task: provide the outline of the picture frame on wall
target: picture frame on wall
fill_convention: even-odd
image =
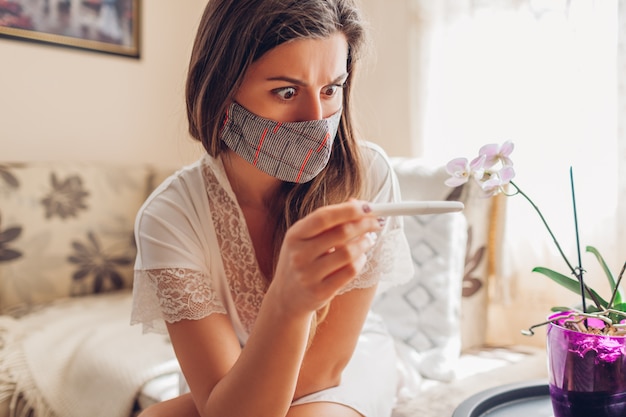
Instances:
[[[76,48],[137,58],[140,56],[139,34],[140,22],[140,0],[0,0],[0,36]]]

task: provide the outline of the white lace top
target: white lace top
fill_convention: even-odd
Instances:
[[[229,183],[220,159],[206,155],[198,161],[180,170],[163,182],[146,201],[138,213],[135,226],[137,245],[131,324],[143,323],[144,331],[167,332],[163,321],[174,322],[184,319],[200,319],[214,313],[228,314],[241,342],[245,343],[254,323],[268,285],[259,268],[245,220]],[[368,261],[362,273],[341,291],[372,286],[379,282],[379,291],[408,280],[412,275],[412,266],[406,240],[402,231],[402,218],[389,218],[375,245],[368,254]],[[382,149],[368,143],[366,147],[369,164],[368,193],[371,202],[395,201],[400,199],[397,180]]]

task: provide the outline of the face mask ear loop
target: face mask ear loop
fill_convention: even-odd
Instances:
[[[220,137],[226,126],[229,121],[230,116],[231,112],[231,104],[226,110],[224,114],[223,121],[222,125],[219,131],[219,132]]]

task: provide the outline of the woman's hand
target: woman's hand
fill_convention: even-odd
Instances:
[[[369,214],[369,206],[364,202],[353,200],[349,202],[319,208],[293,225],[287,232],[281,249],[275,275],[269,290],[280,298],[279,303],[291,314],[308,314],[322,307],[345,285],[359,274],[366,261],[366,252],[374,245],[375,237],[374,232],[380,231],[381,225],[377,218]]]

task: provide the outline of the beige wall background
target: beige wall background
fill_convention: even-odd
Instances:
[[[176,166],[196,160],[202,149],[188,137],[183,94],[188,59],[196,27],[207,0],[186,0],[182,2],[166,0],[143,0],[141,10],[141,58],[137,59],[3,38],[0,39],[0,161],[70,160],[136,162],[152,162]],[[358,97],[363,136],[380,144],[392,155],[411,155],[411,95],[408,89],[409,38],[404,30],[408,25],[404,1],[391,8],[377,0],[364,0],[363,6],[370,23],[374,49],[362,69]]]

